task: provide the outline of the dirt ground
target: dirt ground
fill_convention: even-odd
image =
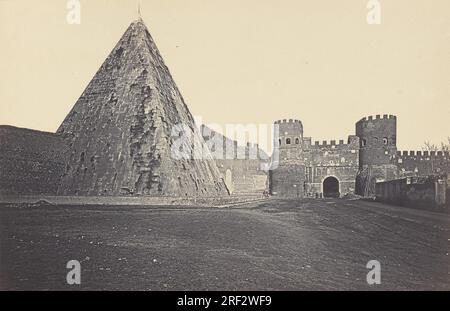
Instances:
[[[224,209],[211,208],[135,207],[80,207],[75,206],[23,208],[0,206],[0,288],[6,290],[289,290],[450,290],[450,215],[360,201],[328,199],[295,201],[272,200]],[[67,285],[66,280],[66,263],[73,259],[81,262],[81,285]],[[366,281],[367,270],[366,265],[369,260],[378,260],[381,265],[381,284],[369,286]]]

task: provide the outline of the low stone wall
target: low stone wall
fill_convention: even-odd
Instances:
[[[428,176],[426,177],[411,177],[376,183],[376,200],[381,202],[392,203],[398,205],[425,208],[444,208],[448,207],[448,201],[446,197],[447,187],[447,181],[445,176]]]
[[[364,197],[374,197],[376,193],[376,183],[386,181],[395,180],[399,178],[398,173],[398,169],[395,165],[391,164],[387,164],[385,165],[365,165],[360,168],[356,177],[356,189],[355,193]]]

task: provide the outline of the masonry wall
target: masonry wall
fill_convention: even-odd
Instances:
[[[247,143],[247,146],[239,146],[237,142],[228,138],[202,124],[201,130],[202,136],[213,157],[230,193],[236,195],[243,194],[247,195],[256,194],[262,195],[268,188],[268,174],[264,167],[269,161],[268,155],[255,144]]]
[[[409,151],[398,151],[392,161],[398,168],[401,176],[424,176],[436,174],[450,174],[450,156],[448,152]]]
[[[286,144],[286,131],[281,139],[279,168],[271,171],[271,191],[273,195],[292,197],[323,197],[323,182],[328,177],[335,177],[339,182],[339,191],[341,196],[355,192],[355,181],[359,166],[359,138],[356,136],[349,136],[347,141],[342,140],[336,141],[335,140],[312,143],[311,138],[305,137],[297,144],[294,138],[302,136],[302,134],[290,131],[287,136],[291,138],[290,144]]]
[[[439,207],[441,208],[445,208],[448,198],[446,198],[447,184],[447,176],[429,176],[427,177],[411,177],[376,183],[376,199],[379,201],[410,207],[433,208]]]
[[[55,134],[8,126],[0,126],[0,195],[11,195],[48,194],[55,195],[62,175],[64,171],[65,161],[65,147],[61,138]]]
[[[361,167],[356,177],[356,194],[361,195],[365,197],[374,197],[376,192],[375,191],[376,183],[379,182],[393,180],[399,178],[399,171],[397,166],[393,164],[383,164],[381,165],[365,165]]]
[[[382,116],[380,115],[365,117],[356,123],[356,134],[360,139],[360,159],[359,163],[360,169],[357,176],[355,188],[357,194],[367,197],[373,197],[375,194],[375,182],[394,179],[398,177],[398,168],[391,162],[397,151],[396,143],[397,139],[397,131],[396,133],[397,120],[396,116],[386,114]]]
[[[305,171],[305,166],[301,164],[297,163],[282,163],[275,169],[270,171],[270,193],[275,196],[290,198],[304,198]]]
[[[390,115],[376,115],[375,117],[371,116],[362,119],[356,123],[355,133],[360,139],[360,166],[390,164],[391,158],[397,152],[396,143],[397,139],[396,134],[396,116]]]
[[[303,127],[300,120],[292,119],[275,120],[274,127],[274,131],[276,135],[274,143],[276,144],[278,155],[278,166],[274,169],[270,171],[270,193],[275,196],[290,198],[303,198],[305,190],[305,170],[303,148]]]
[[[357,136],[350,136],[345,144],[343,140],[338,141],[332,140],[330,142],[324,141],[321,143],[317,141],[312,145],[309,139],[304,139],[304,156],[306,168],[306,188],[305,195],[311,197],[321,197],[323,194],[323,182],[328,177],[335,177],[339,182],[339,191],[341,196],[355,192],[355,181],[359,165],[359,140]]]
[[[216,162],[219,169],[231,194],[263,194],[268,188],[268,176],[267,172],[261,169],[261,162],[257,160],[239,159],[230,160],[224,159],[218,159]]]

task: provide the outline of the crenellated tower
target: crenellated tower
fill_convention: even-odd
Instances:
[[[359,195],[369,196],[373,195],[375,190],[375,182],[380,181],[394,179],[398,174],[398,170],[396,166],[392,164],[392,159],[396,156],[397,148],[396,144],[397,136],[397,120],[396,116],[383,114],[383,116],[377,115],[375,117],[371,116],[362,119],[356,123],[356,135],[360,138],[359,161],[360,170],[357,178],[356,191]]]
[[[301,120],[291,119],[282,119],[274,122],[275,127],[278,127],[278,134],[276,138],[274,138],[278,140],[278,144],[280,153],[280,159],[288,160],[294,158],[297,153],[301,151],[303,139],[303,126]]]
[[[390,115],[377,115],[374,117],[370,116],[362,119],[356,123],[356,134],[360,139],[360,166],[362,167],[366,165],[379,165],[390,164],[392,158],[396,153],[397,149],[396,145],[397,131],[397,121],[396,116]]]
[[[278,164],[277,168],[270,171],[270,190],[272,194],[287,197],[302,197],[304,192],[305,172],[305,167],[301,158],[303,142],[303,126],[301,120],[291,119],[286,119],[282,120],[274,121],[275,133],[275,145],[279,148],[275,148],[278,153]]]

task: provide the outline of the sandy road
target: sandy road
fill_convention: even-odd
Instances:
[[[159,208],[150,209],[134,207],[87,208],[71,207],[23,209],[0,207],[0,286],[4,289],[51,289],[184,290],[338,290],[351,289],[371,290],[394,289],[400,290],[439,289],[450,290],[450,220],[448,215],[383,205],[362,201],[328,200],[270,201],[223,209],[191,208],[187,209]],[[66,262],[72,259],[80,260],[82,268],[82,284],[76,287],[65,284]],[[382,285],[370,286],[366,283],[367,262],[373,259],[381,262]]]

